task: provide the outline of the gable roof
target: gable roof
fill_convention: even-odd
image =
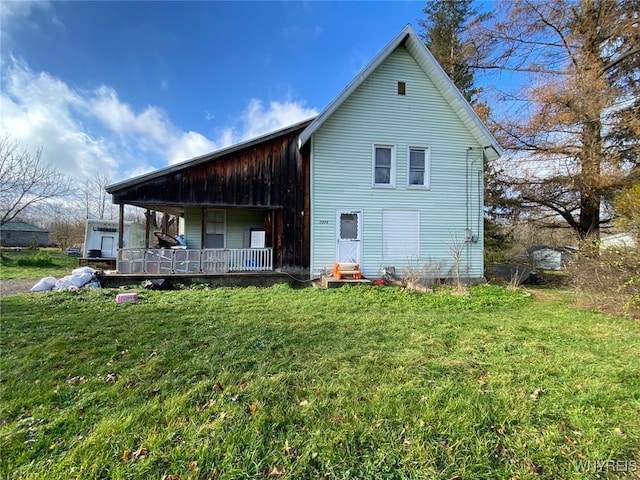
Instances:
[[[495,160],[502,155],[503,150],[482,120],[478,116],[473,109],[436,60],[409,23],[384,48],[311,123],[300,135],[299,144],[300,148],[307,143],[311,137],[323,124],[368,77],[400,46],[404,46],[429,78],[433,81],[437,89],[449,103],[476,140],[485,150],[485,155],[488,160]]]
[[[0,230],[6,231],[21,232],[37,232],[48,233],[49,231],[45,229],[36,226],[25,222],[19,221],[12,221],[4,224],[0,226]]]
[[[212,152],[163,168],[120,182],[106,186],[106,191],[110,193],[161,177],[167,175],[177,173],[222,157],[276,138],[305,128],[315,117],[313,117],[303,121],[246,141],[232,145],[226,148]]]

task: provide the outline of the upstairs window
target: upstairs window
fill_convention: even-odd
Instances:
[[[408,164],[408,188],[429,188],[429,173],[430,153],[428,147],[409,147]]]
[[[373,186],[388,187],[395,187],[395,162],[396,164],[395,146],[391,145],[374,145],[373,150]]]

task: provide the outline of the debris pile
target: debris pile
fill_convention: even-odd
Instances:
[[[31,288],[31,292],[58,291],[75,291],[81,288],[99,288],[100,284],[96,276],[96,270],[88,266],[84,266],[73,270],[71,274],[59,279],[52,277],[44,277]]]

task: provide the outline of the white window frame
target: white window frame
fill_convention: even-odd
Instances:
[[[223,246],[217,248],[226,248],[227,242],[227,233],[226,210],[218,209],[205,209],[205,218],[204,239],[204,243],[206,246],[206,236],[211,233],[212,234],[217,234],[214,232],[208,232],[209,228],[209,225],[212,225],[218,222],[208,222],[208,212],[222,213],[222,225],[223,233],[222,231],[223,239]]]
[[[423,146],[411,145],[407,147],[407,188],[410,189],[426,190],[430,189],[430,165],[431,149],[427,146]],[[425,153],[425,161],[423,183],[422,185],[415,185],[410,183],[411,177],[411,150],[423,150]]]
[[[387,143],[374,143],[372,146],[372,187],[379,188],[396,188],[396,145]],[[375,173],[376,169],[376,148],[387,148],[391,150],[390,183],[376,183]]]

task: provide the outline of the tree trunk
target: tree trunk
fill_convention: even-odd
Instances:
[[[601,198],[600,190],[602,141],[600,129],[601,129],[600,120],[586,122],[583,127],[583,146],[582,171],[579,178],[580,184],[579,188],[580,196],[580,213],[577,233],[580,239],[583,240],[591,236],[599,239]]]

